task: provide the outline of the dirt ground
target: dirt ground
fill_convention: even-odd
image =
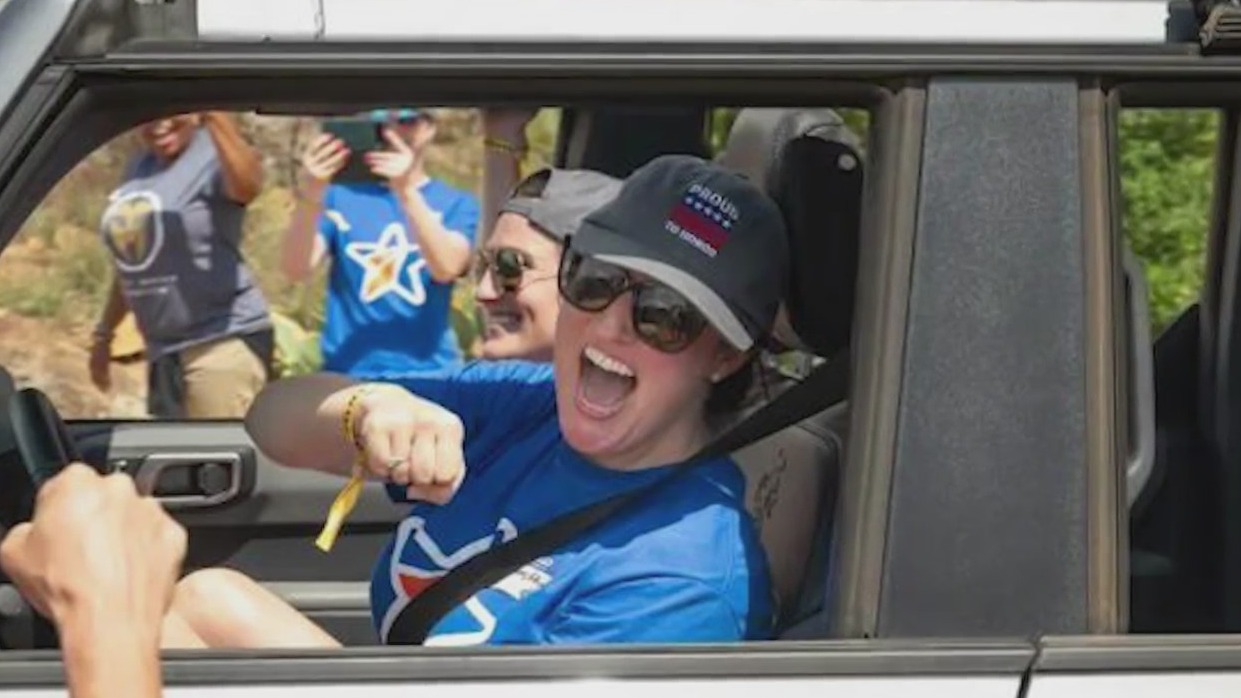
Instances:
[[[36,387],[45,392],[64,417],[74,419],[113,418],[137,419],[146,417],[145,402],[145,365],[140,362],[124,365],[113,363],[112,387],[108,394],[102,393],[93,386],[89,379],[87,333],[81,329],[58,328],[56,322],[24,317],[0,308],[0,365],[12,375],[18,388]]]

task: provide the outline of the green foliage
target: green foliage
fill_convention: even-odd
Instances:
[[[322,357],[319,344],[320,334],[316,331],[307,331],[291,318],[277,311],[272,311],[271,318],[273,323],[275,340],[275,360],[277,375],[285,377],[315,373],[322,365]]]
[[[1205,249],[1212,192],[1215,144],[1217,140],[1218,114],[1210,110],[1129,110],[1122,113],[1119,125],[1120,167],[1123,212],[1121,220],[1126,240],[1143,263],[1150,291],[1152,332],[1157,334],[1198,298],[1203,285]]]

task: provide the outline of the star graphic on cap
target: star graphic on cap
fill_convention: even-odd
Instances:
[[[365,303],[370,303],[391,293],[413,305],[420,306],[426,301],[426,290],[420,274],[426,263],[419,253],[419,246],[410,242],[404,226],[394,221],[384,229],[376,242],[352,242],[345,246],[346,255],[364,268],[364,274],[359,291],[359,297]]]

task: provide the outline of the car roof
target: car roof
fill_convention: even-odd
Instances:
[[[1162,44],[1166,40],[1169,9],[1165,0],[626,0],[614,2],[583,2],[579,0],[457,0],[453,3],[410,3],[405,0],[196,0],[197,35],[205,40],[286,39],[314,39],[328,42],[403,40],[601,41],[722,42],[763,40],[772,42],[891,43]]]

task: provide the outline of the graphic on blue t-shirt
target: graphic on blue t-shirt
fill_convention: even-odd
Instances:
[[[400,204],[385,184],[332,185],[327,193],[319,231],[333,260],[329,274],[326,316],[321,343],[325,370],[376,379],[389,374],[421,375],[437,373],[460,365],[460,350],[449,321],[452,285],[434,282]],[[479,215],[477,199],[438,180],[429,180],[419,191],[445,228],[463,235],[473,244]]]
[[[449,612],[432,629],[426,645],[521,644],[635,642],[719,642],[765,639],[771,634],[773,606],[765,556],[744,503],[745,481],[732,459],[722,458],[702,464],[648,496],[639,507],[617,516],[550,555],[530,562]],[[375,566],[370,587],[374,626],[384,640],[401,610],[448,571],[479,554],[565,513],[634,489],[649,486],[674,473],[670,466],[630,472],[600,468],[570,449],[559,432],[550,364],[479,362],[440,377],[402,380],[409,389],[458,413],[465,426],[467,475],[457,495],[447,505],[415,504]],[[389,486],[390,495],[405,502],[403,490]]]
[[[372,303],[389,293],[394,294],[412,306],[422,306],[426,301],[427,294],[421,272],[427,263],[418,254],[419,246],[410,242],[405,228],[402,224],[394,222],[386,227],[375,242],[354,241],[344,246],[346,256],[362,268],[363,276],[358,292],[359,301],[366,304]]]

